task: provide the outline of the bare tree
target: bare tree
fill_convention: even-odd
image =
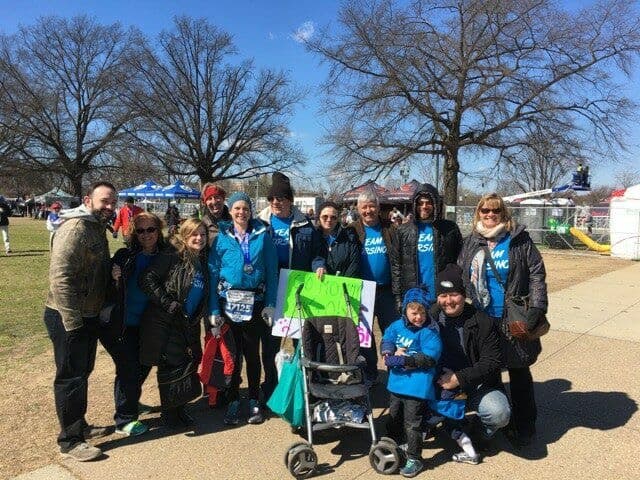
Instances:
[[[615,185],[619,188],[627,188],[631,186],[640,184],[640,170],[630,165],[628,165],[615,172],[614,179]]]
[[[157,156],[169,171],[174,174],[199,176],[202,182],[234,178],[248,178],[266,171],[282,169],[302,161],[300,150],[291,144],[286,122],[300,96],[293,89],[288,78],[284,73],[266,69],[258,72],[251,61],[246,60],[234,65],[227,63],[235,52],[231,36],[202,19],[175,18],[174,30],[159,34],[157,49],[147,46],[143,57],[131,65],[141,81],[137,87],[130,90],[129,101],[144,117],[134,132],[143,148]]]
[[[121,100],[122,85],[129,82],[131,74],[125,66],[125,60],[135,54],[140,35],[135,29],[123,30],[119,24],[101,25],[85,15],[68,19],[44,16],[31,26],[22,27],[16,35],[0,37],[0,98],[3,104],[0,125],[11,129],[14,134],[11,145],[15,152],[15,159],[24,167],[52,173],[67,178],[74,195],[82,194],[83,179],[86,174],[109,164],[109,148],[123,138],[125,124],[132,119],[131,111]]]
[[[383,174],[415,156],[443,154],[444,158],[444,196],[446,204],[456,204],[460,154],[463,149],[469,154],[495,152],[500,159],[512,149],[527,145],[528,125],[543,124],[546,131],[569,131],[586,145],[595,146],[595,140],[609,149],[625,145],[625,128],[632,116],[634,105],[617,86],[612,72],[629,73],[629,67],[640,51],[640,24],[635,3],[624,0],[600,1],[573,14],[563,10],[550,0],[416,0],[409,4],[385,0],[352,0],[345,4],[339,14],[340,29],[334,32],[327,30],[306,45],[331,66],[326,84],[328,112],[332,114],[333,128],[328,140],[337,159],[336,164],[358,172]]]

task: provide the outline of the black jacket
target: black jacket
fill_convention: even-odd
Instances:
[[[484,312],[479,311],[473,306],[466,303],[462,315],[465,320],[463,326],[463,346],[471,366],[455,372],[462,389],[470,394],[481,384],[492,389],[503,389],[501,378],[501,366],[502,362],[500,342],[498,332],[494,323]],[[445,317],[441,312],[440,306],[436,303],[430,309],[431,320],[438,326]]]
[[[456,263],[462,246],[462,237],[458,226],[453,222],[442,218],[442,204],[441,199],[435,188],[428,184],[422,184],[413,196],[413,214],[416,221],[400,225],[395,232],[396,239],[392,244],[390,252],[392,290],[396,297],[397,301],[401,301],[403,295],[408,289],[419,286],[419,272],[417,247],[418,241],[418,235],[416,203],[419,196],[430,196],[434,206],[434,219],[432,223],[434,235],[433,239],[435,272],[436,274],[443,270],[448,263]]]
[[[0,226],[8,226],[9,224],[9,217],[11,212],[11,208],[8,204],[4,202],[0,202]]]
[[[231,221],[231,216],[228,209],[226,205],[223,208],[223,212],[221,217],[217,218],[213,217],[207,207],[203,204],[204,213],[202,216],[202,221],[205,226],[207,230],[208,236],[207,234],[208,246],[210,247],[218,234],[219,230],[219,223],[224,222]]]
[[[529,296],[529,306],[539,308],[546,312],[548,307],[548,302],[545,266],[541,255],[523,226],[519,225],[513,230],[508,253],[509,263],[509,271],[506,283],[505,298]],[[539,339],[525,342],[517,342],[509,335],[506,320],[503,320],[498,326],[500,335],[504,365],[509,368],[521,368],[533,364],[541,351],[541,343]],[[465,239],[462,251],[458,261],[463,270],[463,279],[467,293],[473,302],[477,302],[477,295],[470,282],[470,269],[472,260],[476,254],[487,242],[485,238],[475,232]]]
[[[183,304],[189,292],[195,273],[195,267],[190,261],[184,260],[176,251],[167,251],[157,255],[150,266],[141,274],[138,282],[141,289],[148,296],[150,301],[141,318],[141,347],[140,360],[142,364],[151,366],[158,365],[181,365],[188,357],[186,349],[190,349],[195,360],[200,360],[202,352],[200,341],[200,321],[207,312],[208,300],[208,274],[206,270],[206,261],[199,259],[204,279],[204,297],[192,318],[187,318],[180,308],[173,316],[167,312],[173,300]]]
[[[511,235],[508,257],[509,257],[509,271],[506,283],[506,297],[518,297],[529,296],[529,305],[547,311],[548,303],[545,266],[540,253],[523,225],[517,225]],[[487,245],[486,239],[476,232],[465,238],[458,262],[463,270],[463,279],[467,293],[474,302],[478,299],[474,298],[474,292],[470,285],[470,273],[471,263],[475,255],[482,247]]]
[[[327,244],[326,251],[326,269],[328,274],[334,275],[339,271],[341,276],[359,278],[361,269],[360,265],[361,261],[361,244],[354,229],[350,227],[343,227],[339,224],[333,232],[335,236],[335,242],[329,247]],[[322,236],[322,230],[318,226],[318,231]]]

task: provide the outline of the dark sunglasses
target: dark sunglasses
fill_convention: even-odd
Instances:
[[[323,220],[337,220],[338,217],[337,216],[323,215],[320,218]]]
[[[146,232],[147,233],[154,233],[158,230],[157,227],[150,227],[146,228],[139,228],[135,229],[135,232],[140,235]]]
[[[288,199],[285,197],[275,196],[277,197],[269,197],[266,199],[270,202],[276,200],[281,202]]]
[[[495,214],[499,214],[503,211],[502,210],[501,208],[492,208],[494,209],[488,208],[480,208],[480,212],[483,214],[493,213]]]

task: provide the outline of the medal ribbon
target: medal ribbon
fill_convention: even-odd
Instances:
[[[246,232],[243,234],[238,233],[234,226],[234,235],[240,244],[244,259],[244,265],[251,265],[251,258],[249,248],[249,232]]]

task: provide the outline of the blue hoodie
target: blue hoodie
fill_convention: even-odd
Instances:
[[[421,327],[417,327],[408,322],[406,314],[391,324],[386,330],[381,343],[381,353],[393,355],[397,348],[405,346],[407,356],[420,352],[432,358],[437,362],[441,354],[442,344],[439,336],[436,331],[428,327],[429,323],[427,320]],[[392,393],[428,400],[435,400],[434,380],[436,372],[435,368],[422,369],[418,368],[405,369],[404,367],[394,367],[390,369],[387,388]],[[430,305],[425,290],[418,288],[412,288],[406,292],[403,303],[403,312],[406,312],[407,305],[412,302],[417,302],[423,305],[427,312]]]

